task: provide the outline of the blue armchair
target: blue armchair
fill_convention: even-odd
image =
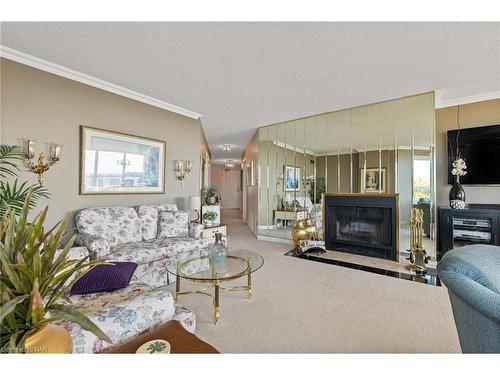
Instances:
[[[471,245],[454,249],[446,253],[439,263],[437,268],[439,277],[448,290],[461,347],[464,353],[500,353],[500,247],[488,245]]]

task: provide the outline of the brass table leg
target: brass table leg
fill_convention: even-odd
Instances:
[[[179,267],[179,263],[177,263],[176,276],[176,286],[175,301],[178,301],[180,290],[180,280]]]
[[[247,293],[248,299],[252,299],[253,294],[252,285],[251,274],[251,270],[249,266],[248,268],[247,285]]]
[[[213,307],[213,316],[214,324],[217,325],[220,317],[219,304],[219,279],[218,281],[219,276],[220,275],[216,274],[216,278],[214,286],[215,290],[214,294]]]

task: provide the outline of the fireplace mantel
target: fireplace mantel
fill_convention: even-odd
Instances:
[[[397,261],[399,260],[399,194],[383,193],[374,193],[366,194],[356,193],[348,194],[326,193],[324,197],[324,236],[326,249],[352,253]]]

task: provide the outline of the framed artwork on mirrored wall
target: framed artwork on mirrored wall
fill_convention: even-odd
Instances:
[[[166,142],[159,140],[85,126],[80,126],[80,195],[97,194],[160,194],[165,192]]]
[[[299,181],[301,181],[300,178],[300,167],[288,166],[284,166],[284,173],[283,171],[284,179],[284,190],[285,192],[294,191],[298,191],[300,190],[300,186]]]
[[[361,186],[360,193],[380,193],[378,192],[386,193],[386,168],[381,168],[379,172],[379,168],[366,168],[366,173],[364,173],[364,168],[360,168],[360,178]]]

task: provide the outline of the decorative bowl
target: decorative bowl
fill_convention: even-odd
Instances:
[[[137,349],[136,354],[169,354],[170,352],[170,345],[168,341],[159,339],[155,339],[157,340],[152,340],[147,342],[142,345]]]

